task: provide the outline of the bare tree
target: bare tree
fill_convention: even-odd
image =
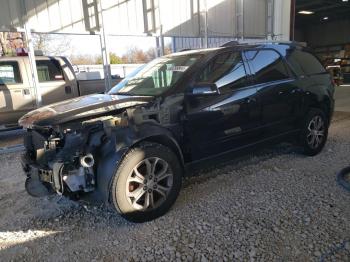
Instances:
[[[91,65],[96,63],[97,57],[92,55],[85,55],[80,54],[76,55],[71,55],[70,57],[70,61],[75,65]]]
[[[148,62],[149,61],[150,61],[156,58],[157,54],[156,48],[149,48],[146,52]]]
[[[148,62],[148,57],[146,52],[145,52],[141,49],[137,47],[133,46],[134,47],[129,47],[125,54],[122,57],[123,64],[124,63],[143,63]]]
[[[7,34],[9,33],[5,32],[0,32],[0,55],[5,55],[7,52]]]
[[[46,55],[61,55],[70,50],[71,49],[70,38],[64,35],[41,34],[33,34],[33,45],[35,50],[40,50]]]

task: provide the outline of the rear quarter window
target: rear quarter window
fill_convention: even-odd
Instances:
[[[312,54],[308,52],[297,50],[293,51],[288,57],[287,55],[287,60],[291,65],[296,73],[299,75],[305,75],[303,74],[309,75],[322,73],[326,72],[325,68],[323,66],[317,58]]]

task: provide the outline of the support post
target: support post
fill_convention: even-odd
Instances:
[[[158,56],[164,56],[164,41],[162,25],[160,9],[160,3],[158,0],[158,6],[157,8],[158,12],[159,30],[159,34],[156,41],[158,52],[157,50]],[[152,6],[153,10],[155,8],[154,1],[152,1]],[[155,17],[154,18],[154,23],[156,23]],[[155,25],[154,29],[155,27],[156,29],[156,24]]]
[[[290,21],[290,40],[293,41],[295,40],[295,18],[296,6],[296,2],[295,0],[291,0],[291,4]]]
[[[234,3],[236,3],[236,36],[237,40],[242,39],[240,40],[244,40],[244,0],[238,0]]]
[[[164,56],[165,52],[164,45],[164,38],[162,32],[162,25],[160,25],[160,33],[159,37],[160,47],[160,56]]]
[[[35,54],[34,49],[32,37],[30,29],[25,21],[24,25],[25,37],[27,42],[28,50],[28,55],[30,67],[32,81],[34,90],[35,90],[36,106],[39,108],[42,104],[42,100],[41,91],[39,87],[39,84],[37,70],[35,58]]]
[[[266,39],[269,40],[274,40],[274,7],[274,0],[267,0],[267,24],[266,29],[267,27],[267,32]]]
[[[110,90],[112,86],[111,79],[111,73],[110,60],[109,53],[106,41],[106,36],[105,32],[103,16],[103,11],[102,2],[103,1],[99,0],[100,12],[101,16],[100,23],[100,38],[101,50],[103,65],[104,72],[105,90],[106,93]]]
[[[208,15],[207,0],[205,0],[205,6],[204,23],[204,48],[208,48]]]
[[[156,57],[160,57],[160,50],[159,52],[160,48],[159,37],[157,36],[155,37],[156,45]]]

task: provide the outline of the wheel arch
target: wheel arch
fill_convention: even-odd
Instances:
[[[171,137],[165,134],[155,134],[157,135],[153,135],[145,137],[144,137],[132,145],[131,147],[136,147],[142,143],[147,142],[151,142],[160,144],[169,148],[175,153],[179,160],[180,164],[184,171],[184,159],[182,151],[179,145],[174,138]]]
[[[328,96],[324,96],[310,104],[310,109],[315,108],[322,110],[325,113],[328,120],[329,121],[330,121],[332,114],[332,104],[331,100]]]
[[[103,152],[109,152],[102,156],[97,168],[97,189],[99,196],[106,202],[108,202],[110,198],[109,193],[112,179],[118,165],[123,159],[130,149],[136,147],[145,142],[149,142],[158,143],[170,148],[175,153],[178,158],[181,168],[185,171],[183,154],[180,146],[170,131],[164,128],[156,126],[148,125],[141,128],[135,133],[130,130],[127,132],[123,132],[123,134],[130,139],[123,138],[129,143],[124,143],[122,147],[115,147],[116,143],[115,139],[101,148]]]

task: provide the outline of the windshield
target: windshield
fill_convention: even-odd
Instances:
[[[178,81],[189,68],[200,58],[201,54],[193,54],[189,55],[185,55],[165,57],[158,58],[143,66],[137,69],[129,75],[122,81],[110,90],[109,94],[141,95],[142,96],[156,96],[175,86]]]

